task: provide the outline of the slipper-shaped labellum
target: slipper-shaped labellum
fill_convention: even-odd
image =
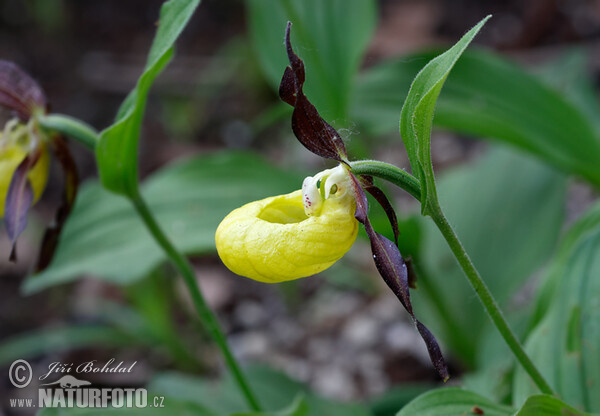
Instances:
[[[4,212],[6,199],[12,178],[17,168],[27,156],[28,152],[22,146],[12,143],[3,143],[3,134],[0,132],[0,218],[4,218]],[[48,172],[50,165],[50,157],[47,147],[43,144],[40,145],[41,151],[40,156],[33,168],[27,173],[27,178],[33,192],[33,203],[36,203],[41,197],[48,180]]]
[[[218,253],[224,264],[234,273],[263,282],[274,283],[310,276],[326,269],[342,257],[350,249],[356,238],[359,224],[355,218],[356,204],[351,180],[347,169],[343,164],[333,169],[326,170],[304,180],[302,190],[249,203],[231,212],[220,224],[215,235]]]
[[[0,132],[0,218],[4,218],[6,199],[13,176],[19,166],[29,154],[29,147],[31,147],[25,125],[16,125],[14,130],[9,127],[3,132]],[[36,144],[40,150],[40,154],[39,158],[35,164],[27,174],[27,178],[33,192],[33,203],[38,201],[45,188],[47,182],[49,170],[49,153],[47,147],[44,143]]]

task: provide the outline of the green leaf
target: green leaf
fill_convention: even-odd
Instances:
[[[501,148],[490,150],[484,157],[471,164],[447,173],[439,182],[439,198],[448,218],[493,294],[504,309],[513,295],[526,281],[551,255],[559,237],[563,221],[566,186],[565,178],[546,166],[532,159]],[[432,330],[467,364],[474,365],[482,333],[489,321],[477,299],[472,292],[444,239],[430,221],[423,219],[424,224],[422,255],[417,259],[425,272],[419,278],[419,290],[414,293],[415,307]]]
[[[558,255],[548,277],[551,281],[552,290],[540,292],[545,296],[550,296],[551,300],[545,309],[545,315],[527,339],[526,350],[536,365],[561,398],[579,409],[592,412],[600,412],[600,397],[595,393],[600,382],[600,325],[600,278],[600,225],[597,221],[600,210],[600,205],[596,205],[588,216],[583,219],[582,223],[594,228],[575,227],[580,232],[577,239],[572,235],[564,242],[569,249],[567,255]],[[518,369],[515,375],[514,386],[514,399],[517,404],[522,403],[526,397],[537,392],[523,371]],[[596,225],[591,225],[590,220],[596,219]]]
[[[412,384],[404,383],[400,386],[391,388],[380,396],[370,400],[369,405],[371,413],[375,416],[388,416],[396,414],[397,410],[402,408],[417,397],[437,387],[437,384]]]
[[[104,325],[84,326],[75,326],[53,327],[28,333],[21,334],[7,339],[3,339],[0,345],[0,366],[7,364],[17,359],[24,359],[35,358],[42,355],[101,345],[106,348],[127,346],[138,343],[133,336],[129,336],[126,332],[113,327]]]
[[[495,403],[488,399],[469,391],[458,388],[443,388],[428,392],[418,397],[403,408],[397,414],[397,416],[462,416],[476,414],[476,409],[479,408],[485,416],[513,416],[514,410],[506,406]]]
[[[402,138],[405,144],[414,176],[421,181],[421,206],[423,215],[428,215],[437,204],[437,198],[433,168],[431,160],[431,136],[432,122],[437,100],[445,80],[458,59],[482,27],[491,16],[487,16],[468,32],[450,49],[427,64],[417,75],[412,84],[402,108],[400,119],[400,129]]]
[[[293,22],[292,37],[295,50],[304,61],[307,69],[307,76],[304,91],[325,119],[334,124],[341,125],[347,124],[349,97],[356,73],[374,29],[376,17],[376,8],[374,0],[355,0],[351,1],[339,0],[305,0],[301,1],[287,0],[246,0],[249,14],[250,34],[262,68],[271,86],[277,91],[285,68],[288,63],[283,43],[286,21]]]
[[[595,127],[596,132],[600,132],[600,120],[597,116],[600,112],[600,103],[598,98],[594,80],[588,68],[590,67],[590,60],[585,51],[578,47],[574,47],[565,51],[556,59],[546,64],[539,68],[533,68],[539,76],[551,86],[564,95],[564,98],[579,109],[583,115],[587,116],[588,123]]]
[[[549,267],[540,289],[538,292],[534,310],[531,319],[530,328],[534,327],[543,319],[555,296],[558,289],[559,284],[567,270],[568,261],[576,246],[586,235],[595,233],[600,227],[600,203],[597,203],[588,210],[584,216],[579,219],[570,227],[568,231],[562,238],[558,249]]]
[[[260,158],[249,154],[221,153],[173,164],[152,175],[143,185],[142,192],[161,225],[178,249],[187,254],[202,254],[215,252],[214,234],[219,223],[230,211],[252,201],[273,195],[288,193],[301,187],[302,175],[273,167]],[[54,259],[50,266],[40,274],[29,277],[24,284],[25,292],[32,293],[54,285],[72,281],[83,275],[91,275],[118,284],[129,284],[142,278],[166,259],[164,252],[159,248],[128,201],[104,190],[97,182],[91,181],[82,187],[73,211],[65,227]]]
[[[514,416],[558,416],[556,415],[565,416],[593,416],[587,413],[584,413],[568,405],[559,399],[548,395],[536,395],[528,397],[525,403],[517,412]]]
[[[289,405],[299,394],[303,394],[309,410],[306,416],[369,416],[369,412],[362,406],[358,404],[340,403],[321,398],[309,392],[305,385],[292,380],[280,372],[264,367],[247,367],[244,372],[263,409],[268,412],[276,411]],[[242,411],[247,408],[246,404],[235,383],[229,376],[217,384],[214,381],[177,373],[164,373],[157,376],[151,383],[149,387],[153,392],[193,403],[200,403],[208,409],[219,414],[228,414]]]
[[[309,409],[308,405],[302,395],[299,395],[294,401],[291,405],[280,411],[269,413],[258,412],[246,413],[234,413],[229,416],[309,416]]]
[[[131,196],[137,194],[138,184],[137,161],[139,136],[147,99],[148,93],[155,79],[169,62],[173,54],[173,45],[201,0],[170,0],[161,7],[159,26],[149,54],[147,63],[141,76],[136,86],[129,94],[119,110],[115,123],[102,132],[96,148],[96,157],[102,184],[108,189],[116,193]]]
[[[575,100],[565,96],[536,77],[527,73],[516,65],[492,53],[480,51],[475,52],[467,51],[456,63],[445,84],[443,93],[439,97],[434,119],[434,125],[463,134],[502,141],[521,148],[569,174],[576,174],[600,187],[600,140],[596,127],[598,117],[588,117],[580,108],[592,106],[590,98],[577,98],[587,104],[576,105]],[[394,132],[397,128],[398,109],[408,91],[411,80],[423,65],[433,57],[434,53],[423,53],[383,63],[367,71],[360,79],[353,102],[352,113],[362,127],[375,134]]]

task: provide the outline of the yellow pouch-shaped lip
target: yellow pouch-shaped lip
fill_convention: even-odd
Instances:
[[[5,202],[8,191],[14,172],[27,155],[26,151],[17,145],[10,145],[0,151],[0,218],[4,218]],[[28,174],[28,178],[32,187],[34,195],[34,203],[38,201],[44,191],[48,178],[50,161],[48,149],[45,144],[40,146],[43,146],[40,158],[32,169]]]
[[[350,248],[356,239],[358,228],[358,223],[354,216],[355,212],[355,202],[346,189],[341,197],[331,197],[320,202],[319,214],[308,216],[305,212],[302,190],[292,193],[268,198],[247,204],[231,212],[218,227],[216,234],[216,245],[218,253],[225,265],[235,273],[256,280],[270,283],[291,280],[312,275],[325,270],[342,257]]]

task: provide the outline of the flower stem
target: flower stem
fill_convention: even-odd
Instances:
[[[416,178],[405,171],[393,165],[381,161],[373,160],[362,160],[360,161],[349,162],[353,173],[359,175],[368,175],[375,176],[393,183],[406,191],[416,199],[421,200],[421,191],[419,182]]]
[[[457,235],[447,220],[439,204],[430,205],[430,214],[434,222],[445,239],[472,287],[485,309],[493,323],[502,336],[516,358],[537,386],[542,393],[553,395],[555,394],[548,383],[528,356],[520,342],[506,320],[498,304],[469,257]],[[421,192],[419,183],[412,175],[393,165],[377,161],[364,160],[366,161],[351,162],[352,170],[355,174],[369,174],[386,180],[400,187],[419,200]]]
[[[195,308],[199,317],[223,355],[227,366],[231,372],[250,408],[254,411],[260,411],[258,400],[251,390],[247,381],[243,374],[239,365],[230,350],[227,341],[216,316],[207,304],[201,291],[197,284],[192,266],[186,258],[175,248],[161,228],[141,194],[137,193],[131,200],[138,214],[153,237],[182,276],[190,294]],[[38,117],[38,121],[41,127],[50,131],[56,131],[81,143],[93,151],[99,139],[99,135],[94,128],[79,120],[66,115],[52,114]]]
[[[131,200],[137,212],[156,241],[165,252],[173,264],[182,276],[188,289],[198,315],[222,353],[226,363],[245,398],[250,408],[254,411],[260,411],[260,407],[257,399],[253,393],[237,362],[228,346],[226,338],[216,317],[208,305],[196,281],[194,271],[189,261],[174,246],[163,231],[153,215],[141,194],[137,194]]]
[[[39,116],[38,121],[40,126],[47,130],[59,132],[79,142],[91,150],[94,150],[99,138],[98,134],[93,127],[79,120],[69,116],[57,114]]]
[[[439,205],[431,213],[432,219],[445,239],[475,292],[483,305],[490,318],[519,362],[543,394],[555,395],[555,394],[548,383],[528,356],[519,340],[509,325],[491,292],[475,267],[454,230],[448,222]]]

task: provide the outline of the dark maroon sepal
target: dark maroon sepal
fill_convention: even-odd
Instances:
[[[23,121],[27,121],[36,108],[46,109],[47,105],[46,97],[38,83],[15,64],[4,60],[0,60],[0,106],[3,106],[15,112],[18,117]]]
[[[294,52],[291,45],[290,34],[291,22],[288,22],[286,30],[285,40],[288,57],[290,64],[285,71],[279,89],[280,98],[285,102],[294,107],[292,118],[292,128],[295,135],[306,148],[319,156],[344,162],[347,160],[347,153],[342,139],[338,132],[325,121],[303,93],[303,87],[305,80],[305,70],[303,62]]]
[[[75,163],[64,139],[59,136],[52,138],[52,145],[53,151],[62,168],[64,177],[64,186],[61,204],[56,212],[54,221],[46,230],[43,237],[35,271],[40,272],[49,266],[53,258],[64,225],[71,211],[74,204],[78,188],[78,175]]]
[[[398,222],[396,214],[389,200],[385,194],[381,189],[374,185],[373,178],[367,175],[361,175],[360,179],[363,189],[364,189],[371,194],[384,210],[392,227],[394,238],[396,245],[398,245],[399,231]]]
[[[363,224],[370,241],[376,267],[387,285],[393,292],[410,315],[427,347],[431,361],[442,379],[446,381],[449,377],[449,373],[439,346],[435,338],[427,328],[415,317],[410,298],[407,267],[396,244],[374,230],[368,218],[368,199],[359,179],[350,174],[353,183],[357,205],[355,217]]]
[[[33,190],[28,178],[28,173],[35,165],[39,159],[40,155],[39,151],[35,153],[28,155],[19,165],[13,174],[7,193],[5,203],[4,220],[7,233],[12,245],[11,252],[9,257],[10,261],[16,261],[16,241],[27,225],[27,215],[29,210],[33,203],[34,197]]]

